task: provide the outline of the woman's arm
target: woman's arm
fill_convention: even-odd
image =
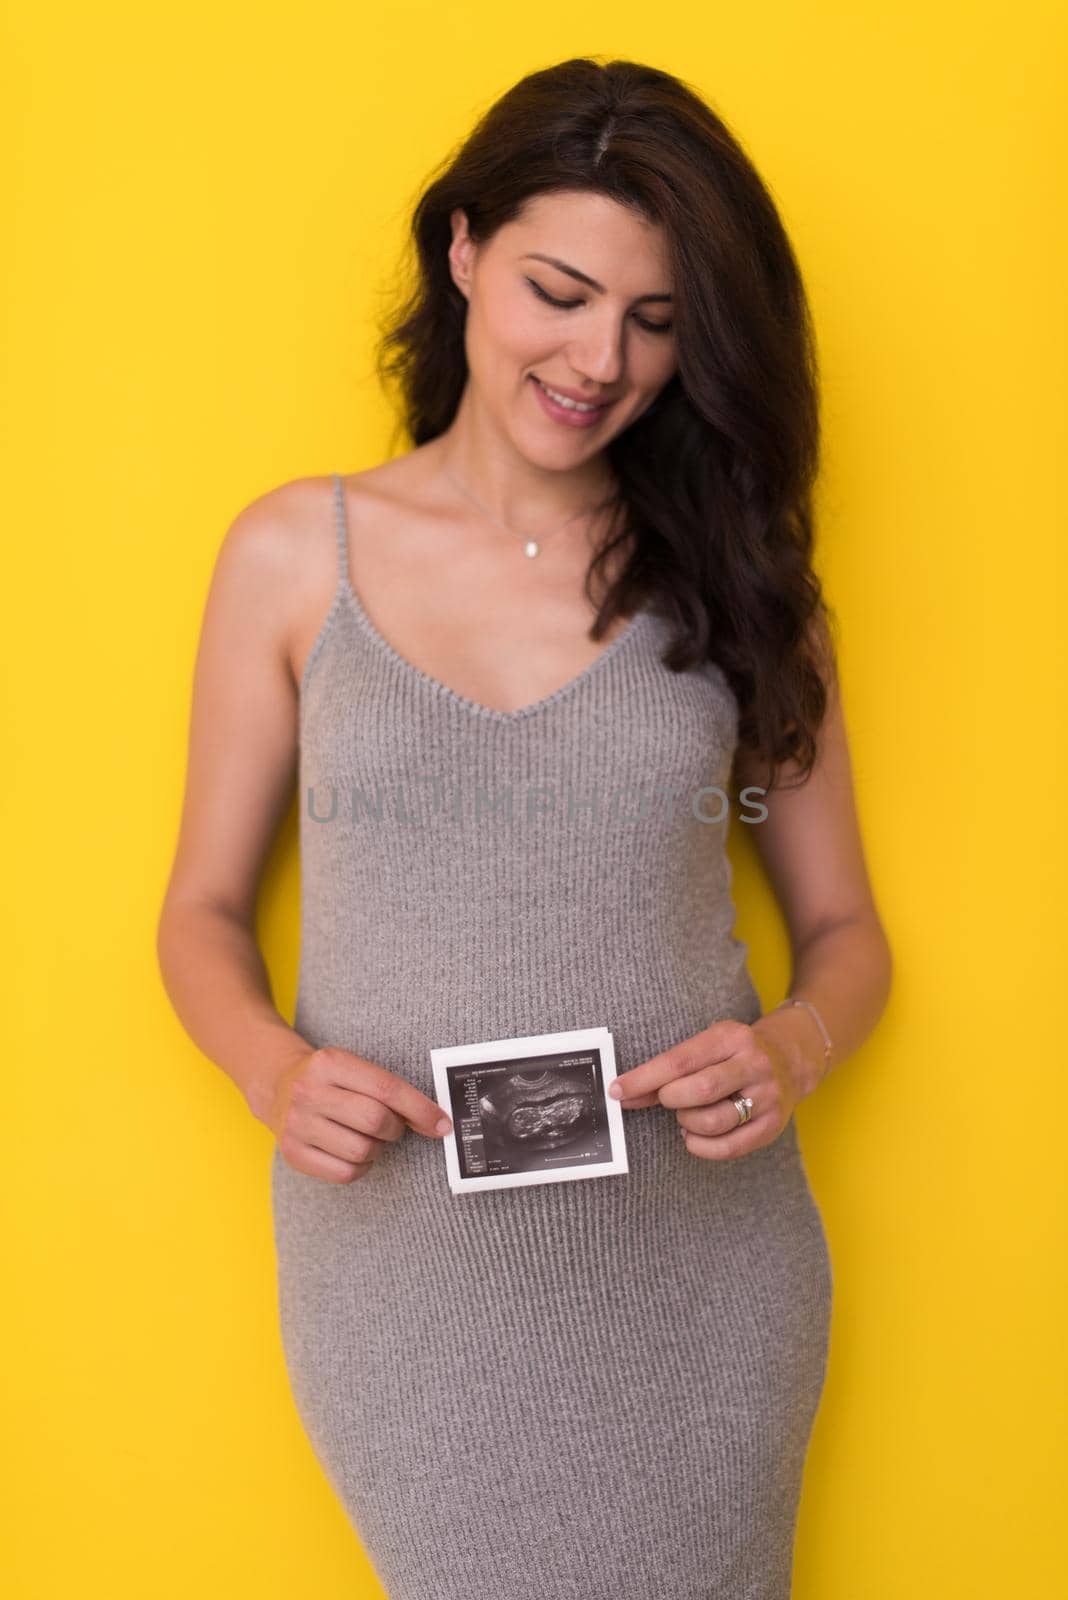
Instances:
[[[279,1014],[272,1001],[268,974],[254,933],[258,883],[271,842],[290,802],[296,773],[298,698],[289,652],[298,604],[305,604],[317,540],[306,539],[298,561],[295,533],[300,527],[301,486],[288,483],[250,504],[231,525],[220,548],[206,604],[194,674],[186,790],[175,857],[158,924],[157,951],[163,982],[179,1019],[198,1047],[233,1079],[256,1117],[267,1121],[273,1088],[286,1068],[312,1048]]]
[[[757,849],[788,926],[793,956],[789,995],[810,1001],[817,1009],[834,1045],[829,1064],[818,1025],[806,1006],[775,1009],[757,1020],[753,1030],[769,1035],[786,1049],[803,1094],[812,1093],[829,1069],[853,1053],[873,1031],[886,1005],[892,981],[892,954],[875,905],[858,822],[848,743],[836,671],[828,674],[828,709],[818,736],[818,756],[807,783],[792,790],[776,790],[762,798],[769,816],[753,825]],[[738,787],[760,782],[755,766],[742,756],[735,768]],[[797,773],[787,767],[784,775],[792,780]]]

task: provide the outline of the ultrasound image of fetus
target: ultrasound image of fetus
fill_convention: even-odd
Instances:
[[[576,1139],[589,1136],[595,1129],[595,1108],[590,1066],[572,1069],[541,1069],[504,1075],[479,1097],[483,1126],[488,1141],[492,1135],[494,1144],[516,1150],[554,1150]]]

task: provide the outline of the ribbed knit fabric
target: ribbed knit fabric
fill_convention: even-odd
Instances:
[[[686,1151],[673,1110],[658,1106],[624,1113],[629,1173],[453,1196],[440,1143],[410,1131],[388,1147],[365,1178],[339,1186],[297,1172],[274,1151],[272,1182],[281,1326],[292,1392],[310,1442],[391,1600],[787,1600],[804,1460],[824,1380],[833,1292],[829,1252],[792,1121],[774,1143],[735,1161],[705,1161]],[[372,624],[350,582],[343,484],[333,477],[339,563],[337,593],[304,670],[300,716],[302,942],[295,1026],[314,1045],[336,1044],[383,1064],[435,1098],[430,1047],[603,1025],[612,1030],[619,1073],[723,1017],[753,1021],[762,1011],[734,925],[726,828],[713,787],[725,790],[737,734],[737,701],[714,664],[676,675],[659,660],[669,630],[652,610],[642,610],[587,669],[554,694],[511,714],[477,705],[404,661]]]

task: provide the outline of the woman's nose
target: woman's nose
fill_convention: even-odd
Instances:
[[[580,337],[571,342],[568,353],[571,366],[576,373],[602,385],[617,383],[623,369],[623,340],[621,327],[617,321],[607,321],[589,329]]]

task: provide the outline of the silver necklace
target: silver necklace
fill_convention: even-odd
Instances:
[[[540,553],[541,547],[539,540],[515,530],[502,521],[467,488],[456,477],[447,467],[442,467],[443,473],[464,496],[491,521],[503,531],[524,541],[524,552],[527,557],[534,558]],[[572,513],[548,535],[558,532],[589,510],[598,509],[594,507],[583,507]]]

